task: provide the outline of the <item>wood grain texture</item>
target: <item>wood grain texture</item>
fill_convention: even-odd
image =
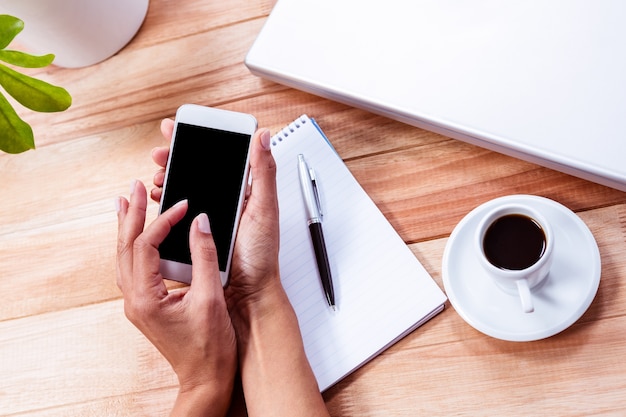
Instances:
[[[75,104],[65,113],[41,114],[20,111],[35,128],[37,150],[18,155],[0,154],[0,293],[0,416],[167,416],[177,393],[177,380],[166,361],[124,317],[121,296],[115,284],[116,195],[128,196],[131,179],[138,178],[150,187],[156,167],[150,159],[150,149],[167,144],[158,131],[161,118],[173,116],[178,105],[191,102],[255,114],[260,124],[275,132],[302,113],[317,119],[345,163],[442,289],[441,264],[445,243],[457,223],[473,208],[497,196],[522,193],[546,196],[574,210],[588,224],[598,243],[603,263],[600,288],[589,310],[570,328],[545,340],[526,343],[505,342],[485,336],[464,322],[449,303],[441,314],[323,394],[332,416],[507,416],[544,415],[575,416],[626,415],[626,224],[626,193],[618,191],[257,78],[249,73],[242,60],[273,6],[274,0],[205,2],[197,0],[152,0],[146,22],[128,46],[107,61],[82,69],[47,68],[30,71],[69,89]],[[156,216],[157,203],[149,204],[148,222]],[[294,58],[297,51],[287,51],[286,58]]]

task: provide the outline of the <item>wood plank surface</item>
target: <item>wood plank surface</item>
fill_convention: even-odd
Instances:
[[[160,119],[173,116],[178,105],[190,102],[252,113],[274,132],[304,112],[316,119],[352,172],[442,289],[441,264],[444,247],[453,228],[473,208],[495,197],[512,194],[533,194],[551,198],[576,212],[590,228],[600,247],[602,266],[601,286],[590,308],[571,328],[544,340],[522,343],[506,342],[486,336],[465,323],[449,303],[441,314],[323,394],[332,416],[520,416],[531,415],[584,416],[626,416],[626,197],[625,193],[270,82],[251,75],[242,61],[274,4],[274,0],[248,1],[151,0],[147,20],[131,43],[112,58],[91,67],[76,69],[52,67],[30,71],[69,89],[75,100],[66,113],[40,114],[19,110],[34,127],[38,149],[17,155],[0,154],[0,294],[0,416],[167,416],[177,392],[176,378],[166,361],[124,317],[120,292],[115,285],[116,195],[128,195],[131,180],[137,178],[150,186],[156,167],[150,159],[151,148],[165,144],[159,132]],[[157,215],[157,203],[150,203],[149,221]]]

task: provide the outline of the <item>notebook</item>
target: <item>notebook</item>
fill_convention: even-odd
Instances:
[[[303,114],[272,137],[272,152],[277,164],[277,180],[280,222],[280,265],[283,285],[298,317],[306,352],[321,391],[325,390],[345,377],[441,311],[447,298],[388,221],[355,179],[314,120]],[[298,173],[298,154],[303,154],[310,168],[314,170],[322,208],[323,227],[336,298],[336,311],[328,306],[319,276],[308,226]]]
[[[380,2],[364,2],[360,0],[278,0],[244,60],[252,73],[280,83],[386,116],[410,124],[626,191],[626,42],[626,2],[619,0],[533,0],[506,2],[491,0],[460,1],[456,0],[387,0]]]

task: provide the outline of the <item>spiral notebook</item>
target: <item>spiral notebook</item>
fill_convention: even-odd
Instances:
[[[272,151],[277,164],[277,179],[281,234],[280,263],[283,284],[298,317],[307,356],[315,374],[320,390],[324,391],[440,312],[446,300],[445,295],[350,172],[315,121],[303,114],[272,137]],[[336,298],[336,310],[331,309],[327,304],[319,276],[307,223],[298,172],[297,154],[303,154],[315,173],[323,214],[323,224]]]

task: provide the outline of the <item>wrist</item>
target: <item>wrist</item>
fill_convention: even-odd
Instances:
[[[263,286],[253,291],[241,291],[238,289],[227,295],[228,308],[235,330],[243,324],[248,324],[268,315],[287,308],[291,309],[291,305],[280,280],[279,276],[265,281]]]
[[[230,405],[233,386],[227,381],[223,381],[223,385],[218,383],[191,386],[187,385],[181,385],[176,400],[174,407],[170,415],[172,417],[201,417],[222,417],[226,415]]]
[[[298,321],[294,310],[280,280],[276,279],[258,291],[232,301],[229,305],[229,309],[233,326],[237,335],[238,350],[240,367],[244,365],[248,356],[253,352],[258,355],[263,356],[273,350],[266,345],[277,340],[282,340],[284,333],[300,337]]]
[[[309,364],[305,351],[296,314],[280,281],[277,280],[278,285],[264,288],[252,297],[241,299],[231,312],[232,323],[237,333],[239,363],[246,404],[249,415],[328,415],[313,372]],[[276,393],[282,394],[276,398]]]

